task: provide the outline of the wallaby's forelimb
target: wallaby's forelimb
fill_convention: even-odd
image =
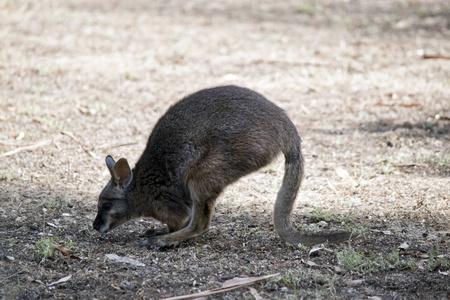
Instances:
[[[156,236],[163,235],[168,233],[168,228],[166,227],[162,228],[149,229],[147,230],[143,233],[138,236],[140,237],[151,237]]]
[[[162,235],[149,237],[146,244],[148,246],[165,247],[179,244],[181,241],[195,237],[207,231],[210,225],[214,209],[215,199],[205,199],[200,195],[196,188],[196,184],[191,180],[188,184],[189,193],[192,201],[192,205],[191,216],[189,224],[180,230]]]

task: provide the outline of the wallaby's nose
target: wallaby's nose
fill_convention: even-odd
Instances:
[[[100,231],[101,225],[99,221],[98,222],[98,218],[97,217],[93,223],[93,228],[98,231]]]
[[[100,225],[94,222],[93,224],[93,228],[98,231],[100,229]]]

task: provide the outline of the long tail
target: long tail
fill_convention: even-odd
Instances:
[[[351,237],[352,233],[348,232],[311,233],[298,231],[292,224],[291,220],[291,216],[297,194],[304,175],[304,160],[301,153],[300,138],[296,141],[290,141],[290,145],[285,153],[285,172],[281,187],[278,193],[273,216],[275,229],[283,241],[296,245],[300,244],[307,245],[317,244],[326,242],[335,243],[346,241]]]

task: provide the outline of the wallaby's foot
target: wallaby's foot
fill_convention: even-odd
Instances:
[[[143,233],[139,234],[139,237],[152,237],[167,234],[168,232],[168,228],[166,227],[164,228],[160,228],[150,229],[146,231]]]
[[[195,233],[185,228],[185,229],[175,232],[157,236],[152,236],[148,237],[145,241],[140,244],[141,247],[145,247],[149,249],[157,250],[161,251],[162,250],[170,249],[176,247],[183,241],[200,235],[209,230],[209,227],[203,231]]]
[[[152,237],[148,237],[145,241],[140,244],[140,247],[145,247],[150,250],[163,251],[174,248],[178,245],[178,243],[172,244],[167,244],[165,243],[156,236],[150,236]]]

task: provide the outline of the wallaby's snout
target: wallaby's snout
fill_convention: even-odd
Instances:
[[[93,223],[93,228],[98,231],[102,233],[105,233],[104,232],[104,231],[102,232],[102,225],[104,225],[99,215],[98,214]]]
[[[109,203],[104,203],[99,206],[98,213],[93,223],[93,228],[101,233],[106,233],[131,219],[129,209],[124,201],[120,200],[116,200],[115,206]]]

